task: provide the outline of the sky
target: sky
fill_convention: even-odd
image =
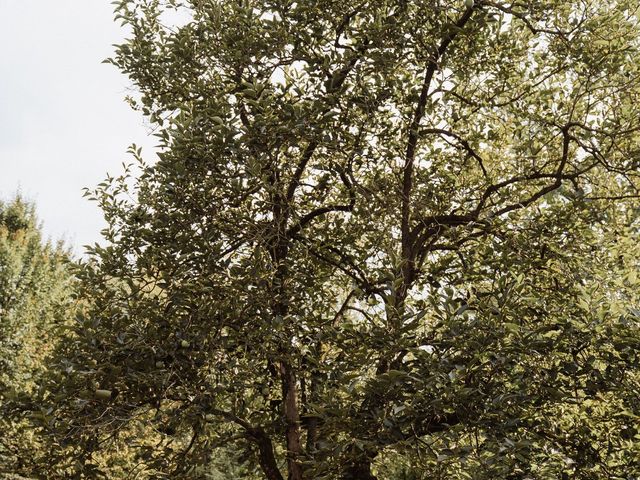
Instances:
[[[0,0],[0,199],[6,200],[18,193],[34,202],[46,236],[55,241],[62,239],[78,255],[83,252],[82,245],[100,241],[100,230],[106,226],[97,204],[82,197],[82,188],[95,186],[105,178],[107,173],[118,174],[122,172],[122,163],[130,160],[126,153],[127,147],[133,143],[143,147],[143,157],[152,158],[154,141],[145,127],[141,115],[130,108],[123,99],[130,90],[130,81],[113,66],[101,62],[112,53],[113,44],[121,41],[126,33],[114,22],[110,0]]]

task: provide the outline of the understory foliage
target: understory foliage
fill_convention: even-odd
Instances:
[[[50,458],[48,478],[173,478],[360,479],[628,479],[639,475],[639,385],[638,172],[640,157],[639,9],[636,0],[543,0],[527,2],[440,0],[350,2],[298,0],[124,0],[116,3],[116,16],[131,32],[109,61],[129,77],[140,94],[127,100],[148,119],[160,144],[158,158],[146,164],[139,149],[130,149],[135,161],[121,177],[111,177],[88,195],[99,202],[107,218],[106,246],[93,246],[78,272],[85,305],[71,335],[55,352],[47,424],[55,452]]]
[[[42,439],[38,435],[33,415],[41,414],[37,400],[40,380],[46,375],[45,357],[52,351],[61,333],[59,329],[71,311],[73,303],[71,297],[72,278],[68,268],[69,262],[67,253],[61,245],[53,245],[43,240],[33,206],[18,196],[9,202],[0,202],[0,429],[3,433],[0,437],[0,475],[12,473],[30,473],[38,469],[38,460],[42,460]]]

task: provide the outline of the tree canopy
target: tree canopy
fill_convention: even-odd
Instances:
[[[231,448],[244,478],[290,479],[621,479],[638,474],[639,437],[638,170],[640,163],[639,19],[637,1],[545,0],[527,2],[440,0],[352,2],[292,0],[190,1],[124,0],[116,3],[116,16],[131,32],[109,61],[130,78],[138,93],[127,100],[150,121],[159,143],[158,159],[147,163],[134,145],[132,166],[88,193],[105,212],[107,246],[93,246],[78,272],[85,307],[70,338],[56,352],[59,375],[53,383],[50,430],[62,453],[52,475],[118,476],[133,472],[140,478],[207,478],[218,447]],[[128,464],[117,460],[126,441]]]
[[[0,474],[32,472],[36,467],[41,445],[34,431],[35,426],[29,414],[39,408],[34,400],[46,370],[45,357],[51,352],[60,334],[60,328],[66,321],[72,307],[71,290],[72,284],[67,253],[61,244],[56,245],[43,241],[33,206],[18,196],[9,201],[0,203],[0,423],[3,433],[0,443]]]

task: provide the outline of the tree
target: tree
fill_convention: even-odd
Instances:
[[[402,466],[430,478],[621,478],[637,470],[638,360],[637,257],[618,245],[636,242],[639,161],[638,12],[633,2],[565,1],[516,2],[488,1],[357,2],[263,1],[126,1],[118,2],[115,14],[132,32],[110,61],[131,78],[140,95],[128,101],[148,118],[161,145],[157,162],[145,163],[138,148],[131,148],[140,172],[109,179],[90,195],[100,203],[109,222],[106,246],[94,246],[80,276],[91,305],[60,357],[76,371],[60,383],[60,396],[75,400],[57,407],[59,433],[94,473],[111,467],[94,459],[105,443],[140,424],[155,427],[154,447],[142,441],[135,468],[154,478],[206,478],[196,467],[207,464],[218,446],[232,442],[251,456],[268,480],[315,478],[371,479],[394,475]],[[612,279],[605,272],[614,267],[620,276]]]
[[[33,411],[39,382],[45,371],[45,356],[53,350],[60,334],[60,329],[72,309],[72,278],[68,267],[69,261],[68,254],[61,244],[55,245],[43,241],[33,206],[18,196],[8,202],[0,202],[0,423],[3,433],[0,443],[0,472],[4,475],[12,473],[31,474],[41,454],[41,440],[34,430],[34,423],[27,414]]]

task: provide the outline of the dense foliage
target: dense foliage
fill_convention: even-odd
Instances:
[[[148,118],[161,145],[158,160],[147,164],[134,146],[135,166],[89,193],[105,211],[107,246],[93,246],[78,272],[85,305],[72,334],[56,351],[46,421],[54,448],[47,477],[227,478],[308,479],[627,479],[639,475],[639,375],[638,180],[640,161],[639,19],[637,1],[545,0],[527,2],[440,0],[353,2],[291,0],[191,1],[125,0],[116,3],[116,16],[131,32],[110,61],[131,78],[140,95],[128,101]]]
[[[40,413],[34,398],[38,396],[38,386],[46,371],[45,358],[53,349],[61,334],[60,329],[72,310],[71,290],[72,280],[68,267],[68,255],[61,245],[52,245],[43,240],[32,205],[18,197],[6,203],[0,201],[0,429],[3,433],[0,437],[0,475],[11,473],[30,473],[38,469],[38,460],[42,460],[43,448],[31,415]]]

